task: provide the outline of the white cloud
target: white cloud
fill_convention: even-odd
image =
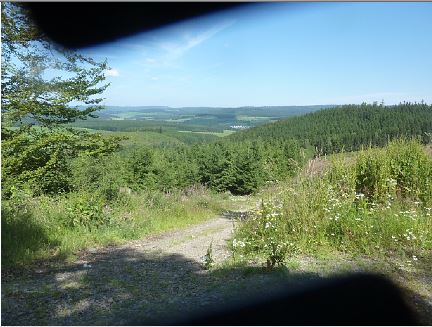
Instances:
[[[166,42],[160,43],[160,47],[167,52],[166,53],[167,59],[173,60],[179,58],[193,48],[204,42],[226,28],[232,25],[235,21],[228,21],[221,24],[214,26],[195,35],[191,37],[184,37],[184,41],[182,43]]]
[[[163,69],[179,69],[178,59],[186,54],[190,50],[208,40],[223,30],[235,23],[235,20],[226,20],[198,31],[196,28],[186,27],[176,27],[169,32],[169,37],[167,34],[159,35],[161,36],[147,41],[152,44],[152,55],[149,55],[149,48],[145,51],[141,52],[141,59],[134,61],[134,64],[138,65],[148,73],[154,72],[154,70]],[[160,41],[162,37],[165,41]],[[137,49],[140,47],[138,44]]]
[[[115,77],[119,76],[120,74],[118,70],[113,68],[108,70],[105,73],[106,76]]]
[[[208,40],[221,31],[230,26],[236,21],[230,20],[215,25],[207,29],[194,33],[189,29],[178,31],[180,30],[175,30],[176,41],[170,41],[156,42],[156,46],[163,52],[155,57],[145,57],[139,62],[137,64],[143,67],[169,67],[171,68],[176,66],[175,61],[184,55],[189,51],[195,47]]]

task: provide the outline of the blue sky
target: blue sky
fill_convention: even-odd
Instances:
[[[368,102],[384,100],[387,105],[406,100],[432,102],[432,3],[366,3],[264,3],[241,9],[199,18],[147,33],[140,34],[95,48],[86,49],[81,52],[99,59],[107,58],[111,69],[107,74],[107,80],[112,84],[105,94],[107,105],[164,105],[177,107],[186,106],[245,106],[335,104]]]

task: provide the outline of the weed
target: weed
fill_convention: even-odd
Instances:
[[[206,254],[203,258],[204,264],[204,268],[207,270],[211,269],[214,265],[214,262],[212,244],[214,242],[211,242],[207,250]]]

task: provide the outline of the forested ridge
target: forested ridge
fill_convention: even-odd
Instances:
[[[77,180],[85,180],[89,173],[86,167],[92,167],[91,171],[100,175],[111,175],[109,189],[128,186],[132,189],[158,190],[165,192],[201,184],[218,192],[228,191],[234,194],[251,194],[267,183],[282,180],[295,174],[313,156],[358,150],[362,147],[383,146],[393,139],[402,137],[417,138],[424,144],[430,142],[432,129],[432,106],[421,103],[405,103],[394,106],[385,106],[373,104],[348,105],[332,109],[327,109],[297,117],[293,117],[277,122],[252,128],[215,141],[213,137],[205,138],[201,135],[161,132],[161,137],[166,135],[181,136],[177,143],[160,142],[153,145],[128,142],[124,142],[119,153],[103,154],[97,158],[93,155],[80,155],[75,158],[67,158],[53,157],[51,160],[62,160],[60,165],[54,165],[43,174],[41,168],[35,170],[34,163],[17,166],[11,157],[6,157],[3,166],[10,173],[3,177],[4,187],[4,195],[8,195],[12,186],[30,187],[36,194],[65,192],[77,190]],[[116,171],[111,173],[105,166],[108,161],[117,163]],[[27,183],[35,171],[39,172],[37,182],[33,182],[33,186]],[[51,152],[45,151],[45,162],[50,162]],[[195,137],[200,143],[193,145]],[[141,134],[136,134],[133,138],[138,139]],[[88,185],[83,188],[94,188]],[[158,136],[153,133],[153,138]],[[57,176],[63,176],[61,180]]]
[[[291,138],[300,141],[302,146],[313,146],[318,153],[327,154],[342,151],[354,151],[359,149],[363,146],[384,146],[389,140],[401,137],[419,137],[423,143],[430,142],[432,129],[432,105],[421,103],[412,103],[406,102],[398,105],[388,106],[375,104],[345,105],[332,109],[322,110],[304,115],[283,120],[273,123],[260,126],[234,134],[229,137],[232,141],[240,141],[249,139],[280,140]]]

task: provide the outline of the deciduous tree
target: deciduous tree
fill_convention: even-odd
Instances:
[[[17,3],[3,2],[2,7],[2,37],[1,109],[2,123],[2,169],[3,195],[7,195],[13,187],[29,187],[36,193],[54,193],[69,190],[68,178],[69,174],[68,160],[81,154],[98,155],[113,151],[118,147],[118,140],[104,138],[100,135],[76,129],[68,128],[66,124],[76,120],[94,116],[95,111],[103,108],[99,105],[103,99],[101,95],[110,84],[104,82],[107,62],[99,62],[70,50],[63,49],[50,42],[32,21],[26,9]]]

